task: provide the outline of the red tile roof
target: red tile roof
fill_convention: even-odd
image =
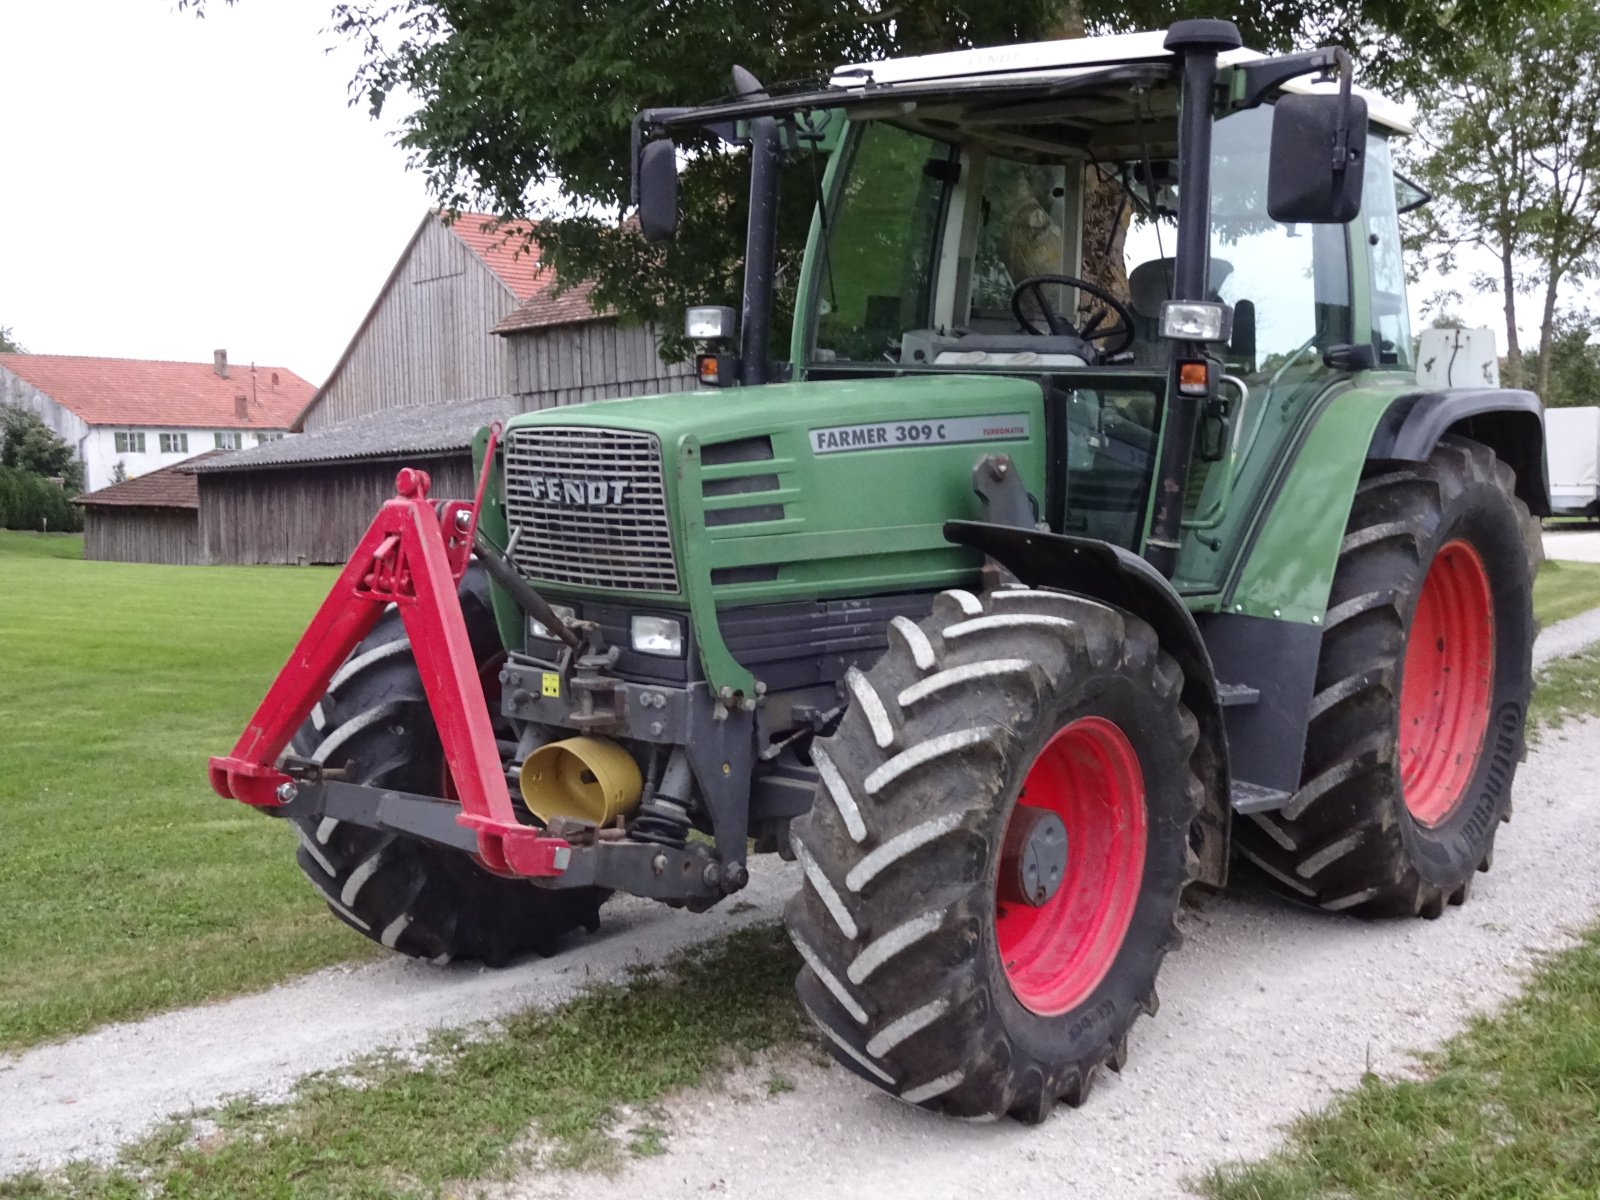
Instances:
[[[211,362],[195,363],[27,354],[0,354],[0,365],[92,425],[132,425],[227,429],[288,429],[312,399],[315,387],[284,367],[231,365],[228,379],[217,375]],[[237,397],[245,397],[245,416],[240,417]]]
[[[192,465],[199,460],[226,453],[220,450],[212,450],[179,463],[77,497],[75,502],[86,506],[129,507],[146,507],[198,509],[198,486],[195,476],[180,469]]]
[[[448,227],[511,290],[518,300],[528,300],[548,281],[549,273],[541,268],[538,245],[531,238],[534,226],[528,221],[503,221],[491,215],[478,213],[459,213]]]
[[[591,305],[590,298],[595,284],[589,281],[579,282],[558,296],[553,295],[555,288],[554,276],[550,275],[546,288],[527,300],[493,328],[492,332],[502,334],[544,327],[573,324],[605,318],[613,315],[607,311],[597,311]]]

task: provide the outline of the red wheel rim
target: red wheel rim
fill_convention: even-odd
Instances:
[[[1136,751],[1119,727],[1103,717],[1082,717],[1053,735],[1030,767],[1016,805],[1047,810],[1059,817],[1067,834],[1067,860],[1060,887],[1039,907],[1003,900],[997,886],[995,926],[1000,957],[1013,994],[1027,1009],[1042,1015],[1058,1015],[1080,1004],[1102,981],[1118,953],[1132,919],[1142,882],[1147,836],[1144,783]]]
[[[1453,540],[1440,549],[1428,570],[1413,618],[1404,661],[1400,701],[1400,768],[1403,799],[1413,818],[1423,825],[1436,826],[1456,811],[1475,772],[1489,718],[1493,686],[1494,614],[1488,578],[1480,554],[1465,540]]]

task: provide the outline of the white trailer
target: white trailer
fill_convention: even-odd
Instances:
[[[1556,515],[1577,515],[1600,516],[1600,407],[1547,408],[1544,415],[1552,513]]]

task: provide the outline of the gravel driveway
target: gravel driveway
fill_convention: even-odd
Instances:
[[[1493,873],[1480,877],[1472,903],[1437,920],[1372,924],[1298,911],[1241,884],[1188,918],[1188,944],[1162,972],[1160,1016],[1136,1025],[1126,1072],[1103,1082],[1083,1110],[1059,1112],[1044,1128],[960,1125],[909,1110],[831,1069],[786,1067],[798,1090],[773,1099],[714,1093],[673,1104],[678,1126],[668,1153],[615,1180],[542,1175],[513,1190],[528,1197],[697,1196],[714,1187],[739,1197],[778,1187],[795,1196],[965,1197],[1009,1186],[1061,1180],[1085,1195],[1172,1196],[1185,1172],[1216,1159],[1265,1149],[1282,1119],[1357,1081],[1363,1069],[1401,1070],[1408,1048],[1433,1042],[1514,989],[1521,969],[1600,911],[1600,850],[1591,798],[1600,767],[1600,722],[1586,722],[1549,737],[1518,776],[1516,820],[1503,832]],[[296,1079],[382,1047],[414,1046],[433,1028],[468,1024],[529,1006],[558,1004],[586,985],[752,921],[775,919],[795,882],[793,867],[762,861],[739,905],[695,918],[634,901],[608,907],[608,931],[558,957],[495,972],[468,967],[437,969],[401,959],[322,972],[264,993],[150,1018],[0,1059],[0,1176],[81,1156],[104,1156],[167,1117],[241,1092],[281,1098]],[[1600,611],[1549,628],[1535,650],[1541,660],[1600,639]]]

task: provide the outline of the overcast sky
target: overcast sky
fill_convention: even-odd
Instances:
[[[391,130],[345,102],[356,56],[324,32],[331,0],[212,0],[205,20],[175,10],[175,0],[0,0],[0,319],[31,352],[205,360],[220,346],[236,361],[285,366],[319,384],[345,345],[429,203],[420,175],[408,172]],[[1470,322],[1500,328],[1499,298],[1492,294],[1470,297],[1458,310]],[[1412,292],[1413,311],[1438,284],[1430,280]]]
[[[233,8],[213,0],[205,20],[175,10],[174,0],[0,0],[0,319],[31,352],[204,361],[223,346],[234,361],[285,366],[319,383],[341,352],[430,201],[385,128],[345,102],[355,59],[347,49],[326,55],[329,0],[243,0]]]

